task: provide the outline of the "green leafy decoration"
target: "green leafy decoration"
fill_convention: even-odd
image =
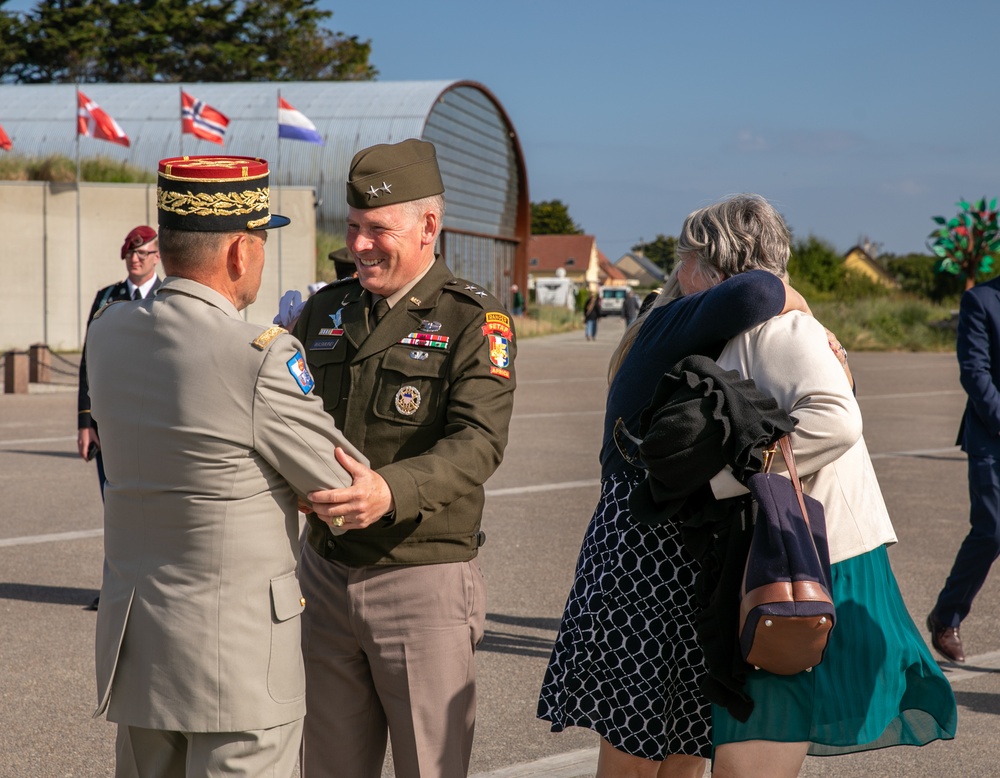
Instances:
[[[995,260],[1000,254],[1000,229],[998,223],[997,198],[988,200],[985,196],[974,203],[961,199],[957,204],[960,210],[956,216],[949,219],[936,215],[932,219],[938,226],[928,235],[927,246],[939,260],[936,266],[938,272],[965,276],[967,289],[975,284],[978,275],[991,273]]]

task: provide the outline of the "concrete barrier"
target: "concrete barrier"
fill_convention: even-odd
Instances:
[[[82,349],[90,307],[98,290],[123,279],[126,274],[119,250],[126,233],[139,224],[157,225],[155,184],[123,184],[85,183],[15,182],[0,181],[0,232],[4,237],[4,261],[0,263],[0,351],[27,349],[30,344],[41,342],[57,352]],[[271,187],[271,199],[293,223],[272,233],[265,247],[266,261],[258,300],[243,313],[246,319],[262,326],[270,325],[284,290],[295,288],[306,294],[307,285],[315,281],[316,253],[315,202],[312,189],[305,187]]]
[[[29,349],[29,381],[32,383],[47,383],[51,382],[51,352],[46,344],[32,344]]]
[[[8,350],[4,356],[4,394],[27,394],[29,389],[29,357],[27,352],[14,350]]]

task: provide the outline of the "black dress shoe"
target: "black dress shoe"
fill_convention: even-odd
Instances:
[[[100,595],[98,594],[90,604],[84,609],[90,611],[98,611]]]
[[[932,612],[927,619],[927,626],[931,633],[931,643],[935,650],[947,659],[954,662],[962,662],[966,659],[958,627],[952,627],[944,625],[937,621]]]

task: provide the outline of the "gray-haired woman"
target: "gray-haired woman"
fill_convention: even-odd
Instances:
[[[613,357],[601,453],[602,493],[585,535],[573,584],[539,698],[538,717],[550,721],[554,732],[572,726],[591,728],[601,736],[598,777],[641,776],[701,777],[711,753],[711,707],[698,686],[704,671],[701,649],[695,635],[692,586],[697,572],[693,560],[681,545],[679,529],[675,525],[643,526],[632,519],[628,506],[630,494],[643,477],[643,470],[626,459],[615,440],[616,428],[638,429],[639,419],[663,373],[685,356],[700,354],[716,357],[729,338],[782,312],[806,306],[801,297],[773,273],[759,270],[738,275],[704,293],[676,299],[677,275],[670,278],[656,304],[639,317],[627,331]]]
[[[897,541],[862,434],[861,415],[849,379],[828,343],[828,333],[812,316],[790,311],[732,338],[716,361],[721,368],[737,371],[798,421],[791,436],[797,467],[806,492],[824,504],[832,566],[832,584],[837,620],[822,664],[795,676],[776,676],[762,670],[750,671],[744,689],[755,704],[745,721],[720,704],[713,707],[714,777],[775,778],[797,776],[806,755],[837,755],[898,745],[923,745],[935,739],[954,737],[957,716],[953,694],[907,611],[886,556],[886,546]],[[679,283],[686,294],[705,290],[751,265],[784,275],[789,251],[789,237],[777,212],[759,195],[738,195],[689,215],[678,243]],[[710,481],[714,497],[721,500],[747,493],[727,469]]]

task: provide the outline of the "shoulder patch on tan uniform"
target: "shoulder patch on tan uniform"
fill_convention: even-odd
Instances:
[[[289,332],[285,328],[275,325],[262,332],[259,336],[252,341],[251,345],[257,349],[262,351],[276,338],[280,335]]]

